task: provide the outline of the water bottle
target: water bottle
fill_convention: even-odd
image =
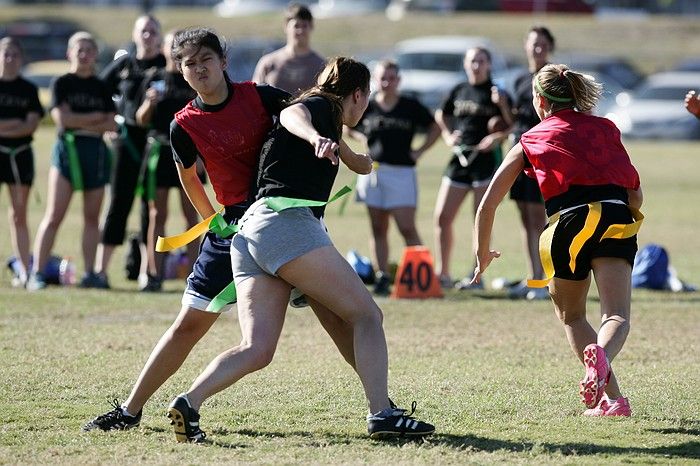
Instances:
[[[59,267],[59,281],[60,285],[65,286],[70,286],[75,285],[76,281],[76,268],[74,263],[70,257],[66,257],[61,260]]]

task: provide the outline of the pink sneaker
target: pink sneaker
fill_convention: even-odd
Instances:
[[[598,405],[594,408],[585,410],[583,414],[585,416],[595,417],[616,416],[631,417],[631,408],[628,399],[624,397],[620,397],[613,401],[611,401],[605,394],[601,399]]]
[[[601,399],[610,377],[611,370],[605,354],[605,350],[600,346],[596,344],[590,344],[585,348],[583,353],[584,359],[584,365],[586,369],[586,374],[584,378],[580,383],[580,391],[581,401],[585,404],[587,408],[593,408],[597,406]]]

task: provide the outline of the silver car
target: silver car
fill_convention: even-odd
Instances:
[[[700,120],[686,111],[684,107],[684,97],[688,90],[700,88],[700,73],[694,72],[664,72],[651,75],[633,92],[619,94],[616,99],[618,103],[605,115],[617,125],[623,136],[633,138],[656,139],[700,139]]]

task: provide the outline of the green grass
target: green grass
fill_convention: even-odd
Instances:
[[[688,464],[700,462],[700,382],[698,293],[674,294],[634,291],[632,329],[627,345],[615,363],[621,385],[632,402],[633,419],[590,419],[579,416],[582,410],[576,391],[581,372],[548,302],[510,301],[494,290],[475,294],[448,293],[444,300],[408,301],[381,299],[390,354],[390,392],[402,406],[418,401],[418,416],[437,424],[437,434],[424,442],[375,442],[365,438],[365,403],[360,385],[309,310],[290,310],[274,362],[209,400],[202,409],[202,424],[213,443],[201,446],[176,444],[164,414],[168,402],[188,385],[211,358],[239,341],[240,332],[234,315],[225,315],[195,349],[182,368],[147,404],[140,429],[124,433],[81,433],[80,425],[108,408],[108,400],[125,397],[154,344],[176,315],[183,283],[167,281],[165,293],[144,295],[122,277],[122,257],[117,256],[110,271],[115,290],[105,292],[53,287],[34,295],[10,288],[5,279],[0,286],[0,414],[0,464],[248,464],[499,464],[598,464],[603,463]],[[700,276],[700,240],[697,235],[697,145],[693,143],[628,143],[628,148],[643,178],[646,220],[640,235],[640,244],[656,241],[666,245],[680,276],[697,283]],[[505,255],[492,266],[487,278],[523,276],[525,268],[518,221],[512,202],[506,201],[499,210],[494,243]],[[447,150],[441,145],[428,153],[418,169],[421,188],[418,225],[425,242],[432,247],[432,209]],[[328,227],[341,253],[353,247],[367,254],[368,221],[362,206],[350,202],[344,216],[337,215],[337,207],[329,206]],[[54,130],[42,126],[36,138],[39,202],[32,200],[30,225],[34,233],[44,207],[49,150]],[[60,232],[55,251],[78,258],[81,200],[76,199]],[[457,224],[456,275],[465,274],[470,266],[470,216],[466,205]],[[392,259],[397,260],[401,252],[399,236],[392,230]],[[0,235],[0,252],[10,254],[8,234]],[[589,317],[596,321],[597,301],[592,292]],[[352,176],[344,169],[337,184],[352,182]],[[8,198],[3,188],[0,209],[6,210]],[[171,232],[181,228],[181,221],[174,215]]]

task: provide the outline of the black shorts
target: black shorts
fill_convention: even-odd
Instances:
[[[161,144],[159,150],[158,160],[155,172],[155,188],[181,188],[181,184],[177,170],[176,163],[173,158],[172,149],[169,144]],[[146,156],[143,161],[141,169],[140,182],[143,183],[144,188],[148,187],[150,173],[149,170],[151,155],[152,142],[149,142],[146,147]],[[206,185],[207,178],[205,173],[199,173],[200,181]]]
[[[592,260],[599,257],[623,258],[632,266],[637,250],[637,235],[623,239],[600,239],[611,224],[629,224],[635,222],[628,205],[606,202],[602,202],[602,208],[600,220],[591,237],[583,244],[575,260],[575,271],[571,272],[570,265],[571,258],[570,249],[575,236],[583,229],[589,210],[586,204],[561,215],[556,225],[556,229],[553,236],[550,250],[556,278],[571,280],[584,280],[589,276]]]
[[[445,170],[444,176],[450,179],[455,185],[462,185],[466,188],[488,185],[497,167],[495,158],[493,152],[485,152],[479,154],[467,167],[463,167],[460,163],[459,158],[454,154]],[[470,151],[463,155],[468,157]]]
[[[512,186],[510,190],[510,199],[517,201],[544,204],[544,201],[536,179],[529,177],[523,172],[521,172]]]
[[[27,148],[18,152],[14,156],[14,169],[10,154],[0,151],[0,183],[17,184],[18,181],[15,176],[15,170],[17,170],[19,177],[19,183],[26,186],[31,186],[35,175],[34,164],[34,157],[32,149],[28,146]]]

